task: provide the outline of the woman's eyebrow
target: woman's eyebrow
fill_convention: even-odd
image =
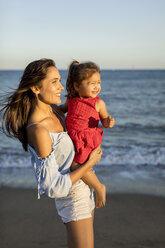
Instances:
[[[55,80],[61,79],[61,77],[57,77],[59,78],[53,78],[52,81]]]
[[[52,78],[48,81],[51,82],[56,81],[61,79],[61,77],[57,77],[59,78]]]

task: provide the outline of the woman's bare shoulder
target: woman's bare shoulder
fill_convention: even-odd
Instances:
[[[49,131],[40,123],[36,123],[35,125],[32,125],[27,128],[27,136],[29,145],[33,147],[35,150],[38,156],[44,158],[48,156],[51,152],[52,148],[52,142]]]

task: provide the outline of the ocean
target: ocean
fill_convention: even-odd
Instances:
[[[165,70],[101,70],[102,89],[99,95],[105,102],[110,115],[115,118],[115,126],[111,129],[107,129],[103,128],[104,132],[102,145],[103,155],[101,161],[94,168],[97,175],[102,182],[106,184],[108,193],[134,193],[158,195],[165,196]],[[21,145],[17,140],[6,137],[1,131],[0,133],[0,187],[36,188],[36,183],[29,153],[24,152]],[[16,88],[22,75],[22,71],[0,71],[0,95],[3,96],[5,92],[10,92],[12,88]],[[67,71],[61,70],[62,81],[64,88],[66,80]],[[65,91],[63,91],[62,101],[65,101]]]

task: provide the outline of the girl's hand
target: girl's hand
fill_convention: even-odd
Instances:
[[[113,118],[109,116],[108,118],[108,122],[109,126],[107,127],[112,128],[113,128],[113,127],[115,123],[115,122],[114,118]]]
[[[100,146],[95,149],[90,153],[89,160],[92,161],[93,165],[96,165],[100,160],[103,153],[100,147]]]
[[[103,126],[106,128],[113,128],[113,127],[115,123],[114,117],[113,119],[109,114],[109,116],[101,121]]]

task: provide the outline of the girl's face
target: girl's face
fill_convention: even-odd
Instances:
[[[92,98],[96,97],[99,93],[101,89],[101,77],[99,72],[95,72],[91,77],[82,81],[80,85],[77,85],[75,82],[75,88],[79,95],[79,97],[84,98]]]
[[[60,81],[61,77],[58,71],[55,67],[51,66],[53,67],[48,68],[47,74],[46,78],[42,81],[42,86],[39,90],[38,96],[39,100],[40,100],[45,103],[50,104],[60,104],[61,102],[61,92],[64,88],[61,83]]]

